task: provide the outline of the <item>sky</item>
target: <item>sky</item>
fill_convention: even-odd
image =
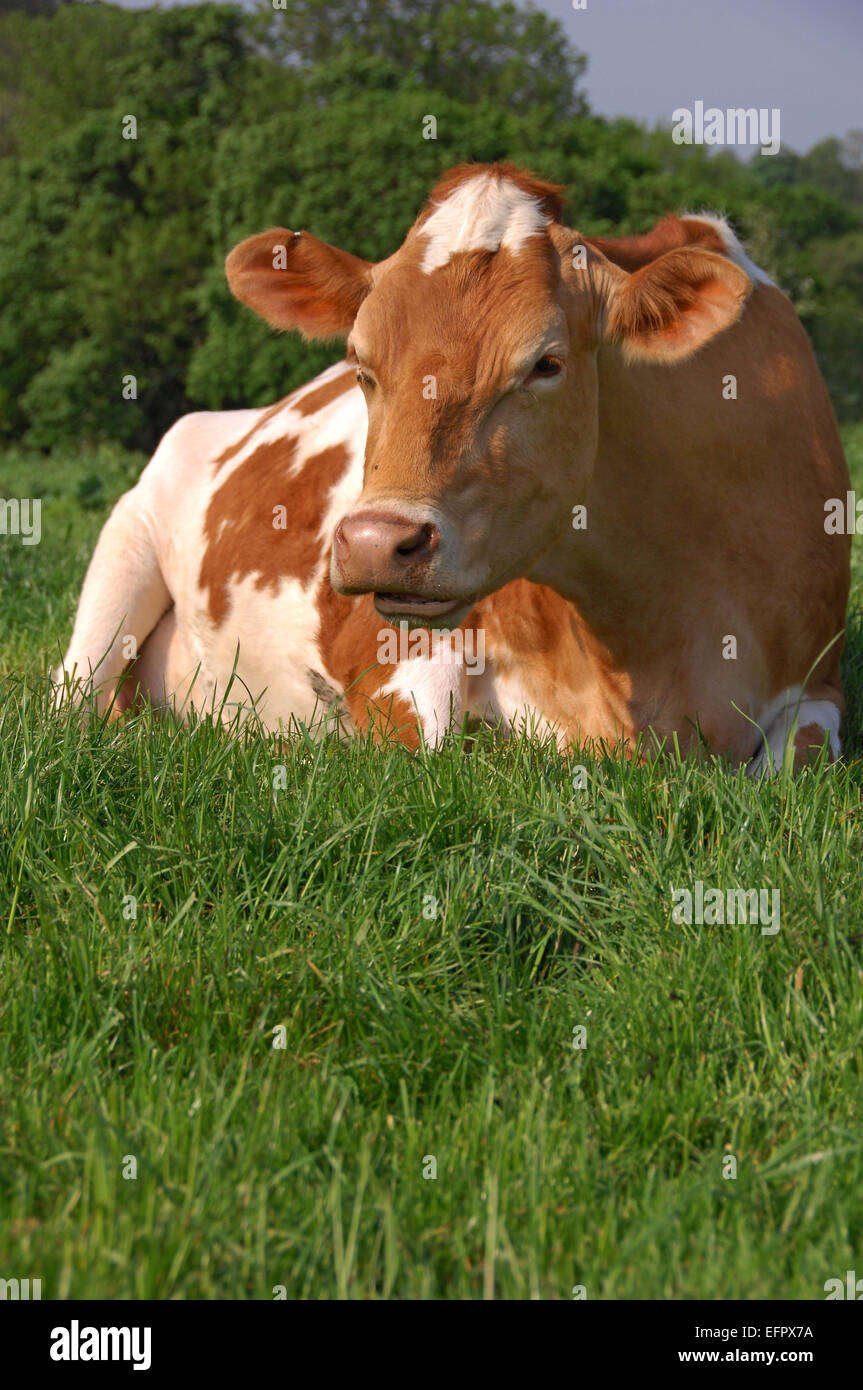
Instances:
[[[725,110],[730,107],[779,108],[782,147],[804,152],[823,137],[863,128],[863,0],[586,0],[587,10],[574,10],[572,0],[541,0],[540,7],[561,22],[569,38],[589,58],[585,88],[592,109],[604,116],[626,115],[670,126],[675,108],[693,108],[696,101]],[[746,158],[752,150],[739,151]]]

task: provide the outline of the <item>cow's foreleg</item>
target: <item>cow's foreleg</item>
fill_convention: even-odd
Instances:
[[[121,498],[103,528],[86,575],[70,643],[61,668],[53,674],[58,687],[58,703],[90,701],[99,714],[118,707],[116,686],[129,664],[136,659],[146,639],[172,602],[160,568],[153,543],[150,523],[136,488]]]
[[[827,739],[829,760],[839,758],[841,749],[839,733],[844,701],[840,691],[830,684],[804,693],[799,686],[790,687],[768,705],[757,722],[764,736],[759,749],[747,768],[748,774],[757,776],[766,771],[781,771],[788,740],[793,738],[793,766],[797,770],[818,755]]]

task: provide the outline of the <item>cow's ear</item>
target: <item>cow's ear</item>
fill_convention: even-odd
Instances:
[[[358,309],[371,288],[372,264],[319,240],[306,232],[294,233],[284,228],[275,228],[242,241],[227,257],[226,272],[232,293],[273,327],[299,331],[308,338],[324,338],[347,335],[352,328]]]
[[[607,262],[603,268],[602,341],[620,344],[629,360],[675,361],[689,356],[716,334],[738,320],[753,286],[746,273],[724,256],[696,249],[679,249],[668,252],[630,275]]]

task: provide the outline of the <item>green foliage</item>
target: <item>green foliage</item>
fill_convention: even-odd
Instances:
[[[122,55],[136,26],[134,16],[112,4],[78,4],[57,6],[50,0],[39,4],[28,4],[0,16],[0,156],[15,153],[25,157],[37,154],[48,140],[73,126],[89,110],[109,107],[121,94],[121,82],[109,69],[109,61]]]
[[[558,22],[530,4],[519,7],[509,2],[476,4],[471,0],[333,0],[278,0],[277,9],[267,2],[261,5],[259,23],[272,53],[309,71],[347,54],[385,59],[410,85],[420,85],[470,104],[484,101],[525,115],[541,107],[547,119],[562,119],[587,109],[578,88],[587,60],[568,43]]]
[[[235,7],[202,7],[141,15],[122,56],[106,64],[121,97],[111,109],[91,111],[29,159],[0,161],[0,374],[3,435],[47,448],[59,439],[108,437],[149,447],[189,404],[184,387],[185,366],[201,329],[197,292],[212,255],[201,230],[212,170],[214,129],[230,120],[245,61],[241,36],[242,14]],[[138,400],[123,400],[123,379],[132,374],[137,380]],[[137,122],[136,139],[123,138],[124,124],[130,114]]]
[[[863,413],[861,247],[863,208],[860,135],[823,142],[803,157],[789,152],[743,164],[730,154],[673,145],[666,131],[646,131],[630,120],[607,121],[587,114],[578,86],[585,62],[545,13],[504,4],[406,0],[286,0],[283,10],[204,5],[132,14],[104,4],[64,6],[52,17],[11,14],[0,19],[11,57],[0,60],[0,254],[0,440],[49,448],[63,441],[108,439],[146,449],[187,409],[259,405],[282,395],[338,356],[341,349],[274,334],[231,298],[223,274],[224,255],[240,238],[274,224],[307,229],[370,259],[386,256],[399,244],[440,172],[458,161],[511,159],[570,187],[569,221],[588,235],[645,230],[667,211],[707,207],[727,212],[757,259],[789,293],[812,336],[838,410],[848,418]],[[123,399],[123,382],[131,374],[137,380],[137,399]],[[137,139],[123,139],[124,117],[137,120]],[[436,139],[423,138],[427,116],[435,116]]]
[[[804,156],[791,151],[781,151],[775,156],[755,162],[755,170],[766,185],[790,187],[801,184],[813,186],[859,209],[863,206],[863,130],[851,131],[844,139],[831,137],[818,143]]]

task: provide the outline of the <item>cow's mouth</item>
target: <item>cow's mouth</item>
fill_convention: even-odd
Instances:
[[[472,601],[461,598],[442,599],[421,597],[416,595],[384,592],[374,592],[375,608],[382,617],[407,617],[440,618],[461,609],[469,607]]]

